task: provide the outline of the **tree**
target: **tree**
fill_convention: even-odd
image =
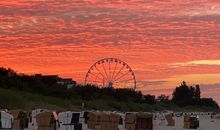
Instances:
[[[200,105],[202,106],[206,106],[219,109],[219,107],[216,101],[215,101],[211,98],[201,98],[200,104],[201,103]]]
[[[145,103],[150,104],[155,104],[156,102],[156,97],[153,95],[151,95],[147,94],[149,95],[144,95],[144,99]]]
[[[187,86],[185,81],[183,81],[181,85],[178,87],[176,87],[173,93],[173,96],[172,101],[176,104],[180,106],[184,106],[188,105],[189,101],[190,103],[192,99],[192,89],[190,92],[190,88]]]
[[[200,95],[201,93],[199,84],[198,86],[197,84],[194,88],[193,86],[189,87],[186,84],[186,82],[183,82],[178,88],[177,86],[173,93],[173,96],[172,101],[176,104],[180,106],[196,105],[201,106],[206,106],[216,108],[218,108],[218,104],[211,98],[201,98]]]
[[[195,99],[200,99],[201,98],[200,94],[201,96],[200,86],[198,85],[196,85],[195,94]]]
[[[188,99],[189,99],[187,103],[187,104],[191,105],[195,105],[196,104],[195,100],[194,96],[195,98],[195,88],[192,86],[189,87],[189,92],[188,97],[189,95]]]
[[[157,101],[161,103],[167,103],[171,100],[169,100],[169,96],[167,96],[163,94],[159,96],[158,95]]]

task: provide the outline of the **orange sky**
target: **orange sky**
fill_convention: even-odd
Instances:
[[[220,95],[218,94],[220,90],[220,2],[217,0],[183,0],[169,0],[169,3],[162,0],[132,0],[128,1],[118,0],[113,1],[105,0],[23,0],[5,0],[0,2],[0,66],[10,67],[19,72],[30,74],[38,73],[49,74],[58,74],[64,77],[71,77],[81,84],[83,82],[86,72],[91,65],[98,60],[107,57],[115,57],[124,61],[130,65],[136,74],[138,84],[137,88],[145,93],[158,94],[164,93],[170,94],[173,88],[180,84],[183,79],[190,84],[200,84],[203,91],[203,96],[215,98],[220,104]]]

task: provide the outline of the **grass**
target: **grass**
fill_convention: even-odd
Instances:
[[[16,109],[29,110],[37,108],[43,108],[60,111],[70,110],[75,111],[81,111],[82,109],[82,103],[83,101],[79,99],[64,99],[47,96],[44,96],[37,94],[21,91],[2,89],[0,89],[0,109]],[[148,104],[141,104],[129,101],[128,102],[124,102],[116,101],[111,99],[107,100],[107,98],[103,99],[87,101],[84,101],[86,111],[87,110],[100,110],[121,111],[160,111],[168,109],[172,110],[181,111],[217,111],[207,107],[199,107],[201,108],[191,106],[183,108],[178,107],[173,104],[170,104],[168,108],[163,105],[165,104],[156,104],[152,105]]]
[[[52,97],[39,95],[21,91],[9,90],[4,89],[0,89],[0,108],[15,109],[21,109],[30,110],[36,108],[44,108],[60,110],[80,110],[80,101],[72,99],[68,100]]]

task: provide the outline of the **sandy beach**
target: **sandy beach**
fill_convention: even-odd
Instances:
[[[199,118],[200,128],[199,126],[198,130],[220,130],[220,121],[219,119],[215,119],[214,122],[211,122],[211,120],[210,116],[200,116]],[[183,128],[183,117],[176,117],[174,118],[175,120],[175,124],[174,128],[173,126],[166,126],[166,122],[163,123],[165,124],[159,125],[160,121],[158,120],[154,120],[154,130],[187,130]]]

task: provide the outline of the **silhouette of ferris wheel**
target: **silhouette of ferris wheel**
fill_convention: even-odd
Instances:
[[[136,80],[135,75],[133,71],[130,66],[126,63],[116,58],[104,58],[94,63],[89,69],[85,77],[85,84],[90,84],[95,85],[99,87],[105,87],[120,88],[124,88],[135,89],[136,87]]]

